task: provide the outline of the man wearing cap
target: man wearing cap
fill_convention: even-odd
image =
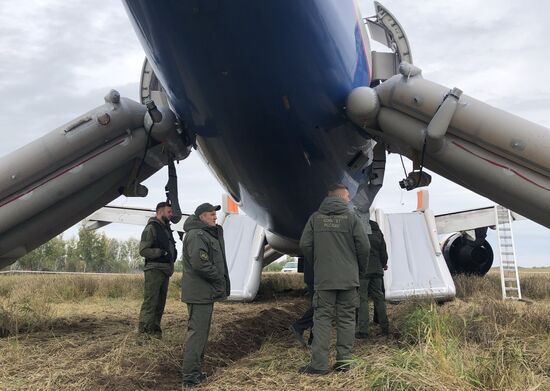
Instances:
[[[144,276],[144,298],[139,317],[138,331],[141,335],[161,338],[162,332],[160,325],[166,301],[169,279],[174,270],[174,265],[177,255],[175,244],[170,227],[170,220],[172,216],[172,209],[169,203],[161,202],[156,206],[156,216],[150,218],[142,233],[139,250],[141,256],[145,257]]]
[[[183,244],[183,262],[182,301],[187,303],[188,313],[188,326],[183,359],[183,386],[194,386],[199,384],[206,378],[206,374],[200,371],[210,328],[214,302],[226,299],[230,292],[230,283],[225,251],[222,227],[216,224],[216,211],[221,210],[220,206],[214,206],[208,203],[204,203],[197,207],[194,214],[187,219],[184,224],[185,237]]]

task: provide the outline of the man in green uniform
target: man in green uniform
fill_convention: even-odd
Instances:
[[[230,292],[230,284],[222,227],[216,224],[216,211],[220,210],[220,206],[214,206],[208,203],[203,203],[197,208],[194,214],[187,219],[184,225],[185,236],[183,246],[183,264],[182,301],[187,303],[188,313],[188,324],[183,363],[183,383],[186,387],[198,385],[206,378],[206,374],[201,372],[201,368],[211,323],[214,302],[226,299]]]
[[[371,246],[369,262],[366,274],[360,281],[360,306],[358,311],[356,333],[356,338],[364,339],[368,337],[368,327],[369,319],[368,298],[372,299],[374,304],[374,309],[375,315],[382,330],[383,334],[387,335],[389,331],[389,326],[384,295],[383,280],[384,270],[387,270],[387,263],[388,257],[383,234],[376,222],[370,220],[370,224],[372,232],[369,236]]]
[[[314,309],[312,354],[311,361],[307,366],[300,368],[300,372],[311,374],[327,374],[328,370],[329,351],[332,321],[335,320],[337,329],[336,362],[334,370],[348,370],[355,333],[356,311],[359,305],[359,298],[357,290],[359,286],[359,275],[366,271],[370,247],[368,238],[358,217],[348,209],[349,193],[345,185],[334,185],[329,188],[328,197],[324,199],[318,211],[309,218],[301,237],[300,244],[306,261],[313,265],[314,275],[314,290],[313,305]]]
[[[177,257],[177,253],[170,225],[170,220],[172,216],[172,209],[169,203],[161,202],[156,206],[156,216],[150,218],[141,236],[139,251],[141,256],[145,257],[144,276],[144,298],[139,317],[138,331],[142,335],[161,338],[162,332],[160,325],[165,306],[169,280],[174,270],[174,263]]]

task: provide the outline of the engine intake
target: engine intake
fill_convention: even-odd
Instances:
[[[492,265],[494,257],[493,251],[489,243],[485,239],[473,241],[465,235],[460,233],[456,233],[448,238],[443,244],[442,249],[445,260],[452,275],[462,274],[466,274],[483,276],[489,271]]]

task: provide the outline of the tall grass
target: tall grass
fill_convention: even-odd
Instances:
[[[357,342],[354,349],[355,357],[351,370],[345,374],[333,373],[324,377],[298,376],[296,369],[308,362],[310,354],[296,345],[286,326],[303,312],[306,300],[285,297],[270,302],[241,305],[232,304],[217,306],[206,359],[207,369],[212,374],[204,390],[282,389],[341,390],[550,390],[550,276],[539,275],[522,276],[524,295],[532,300],[524,302],[505,302],[501,301],[498,275],[484,278],[462,277],[455,279],[458,299],[441,305],[428,301],[412,301],[388,306],[392,336],[387,338],[377,334],[378,328],[373,324],[371,340]],[[142,346],[133,343],[132,332],[142,294],[143,276],[135,276],[0,276],[0,335],[5,336],[51,328],[55,338],[46,333],[19,338],[15,344],[13,338],[0,338],[0,389],[179,389],[182,345],[185,333],[182,312],[185,307],[176,303],[181,286],[181,274],[171,277],[167,314],[164,320],[165,339]],[[300,291],[303,286],[302,274],[267,273],[263,276],[260,291],[265,297],[282,296],[290,290]],[[63,318],[58,325],[59,316],[78,317],[70,327],[84,323],[77,334],[63,333]],[[107,322],[104,314],[121,310],[115,322]],[[85,322],[94,323],[94,333],[91,338]],[[235,355],[235,351],[246,351],[246,355]]]
[[[141,299],[143,295],[143,275],[121,275],[117,276],[107,275],[103,276],[98,275],[20,275],[0,276],[0,297],[10,297],[17,300],[29,297],[39,296],[51,303],[70,302],[79,302],[88,298],[115,299],[121,298],[135,300]],[[179,289],[181,285],[181,274],[176,274],[170,279],[169,293],[170,297],[175,298],[179,297]]]
[[[143,297],[143,276],[139,275],[134,276],[62,275],[12,275],[8,276],[0,276],[0,336],[12,335],[23,332],[45,329],[51,326],[57,317],[51,306],[59,303],[82,302],[87,300],[110,299],[116,299],[137,300]],[[172,282],[169,292],[172,297],[177,297],[177,287]]]
[[[14,335],[20,332],[31,332],[49,326],[53,319],[53,312],[51,306],[43,302],[42,298],[27,298],[17,302],[4,300],[0,302],[0,337],[5,337],[10,335]]]
[[[258,296],[262,298],[271,298],[292,292],[298,295],[304,293],[305,283],[304,285],[303,274],[299,273],[266,272],[263,272]]]
[[[491,273],[483,277],[460,275],[454,277],[457,297],[462,299],[471,298],[483,298],[502,299],[500,274],[496,273]],[[546,274],[536,274],[520,274],[520,284],[522,292],[522,296],[527,299],[536,300],[550,299],[550,275]]]
[[[53,304],[64,303],[75,303],[108,299],[141,300],[143,297],[143,274],[138,275],[125,275],[119,276],[103,275],[0,275],[0,336],[13,335],[19,332],[49,328],[56,317],[55,312],[51,308]],[[293,273],[265,273],[262,277],[262,282],[259,293],[261,297],[268,298],[278,295],[285,294],[293,290],[299,291],[303,286],[303,278],[301,274]],[[168,295],[169,299],[180,300],[182,273],[175,273],[170,280]]]
[[[395,390],[514,390],[535,389],[543,384],[550,387],[550,313],[547,303],[530,304],[489,299],[483,302],[467,305],[460,301],[440,306],[434,303],[418,302],[405,303],[398,306],[394,319],[394,327],[401,333],[398,348],[391,349],[376,365],[370,365],[365,359],[358,359],[357,364],[364,371],[364,375],[372,389]]]

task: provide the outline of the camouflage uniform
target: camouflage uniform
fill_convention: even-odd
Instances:
[[[369,314],[368,299],[372,299],[374,304],[374,309],[376,318],[384,334],[388,333],[389,324],[387,315],[384,290],[383,282],[384,268],[386,267],[388,258],[384,237],[376,222],[372,221],[370,223],[372,232],[369,236],[371,247],[369,263],[366,273],[360,280],[360,307],[358,311],[356,332],[358,337],[365,338],[368,334]]]
[[[185,221],[184,228],[186,234],[184,239],[183,262],[182,301],[187,303],[189,320],[185,346],[183,365],[183,376],[184,384],[198,384],[202,380],[201,368],[210,328],[214,302],[226,299],[230,292],[230,283],[225,254],[225,248],[223,236],[223,230],[221,226],[209,227],[196,216],[192,215]]]
[[[177,253],[172,233],[168,225],[154,217],[149,220],[142,234],[140,245],[140,254],[145,258],[144,275],[144,298],[139,317],[139,324],[138,328],[140,333],[151,334],[160,336],[162,332],[160,325],[166,301],[169,279],[174,270],[174,262],[177,256]]]
[[[354,340],[356,310],[359,305],[359,298],[357,290],[359,286],[359,275],[364,273],[367,267],[370,246],[368,238],[358,217],[348,209],[347,204],[338,197],[326,197],[318,211],[309,218],[299,243],[306,261],[313,265],[314,277],[314,290],[313,305],[314,309],[312,355],[311,362],[308,367],[315,371],[327,371],[332,320],[336,321],[337,334],[336,359],[338,364],[350,359]]]

